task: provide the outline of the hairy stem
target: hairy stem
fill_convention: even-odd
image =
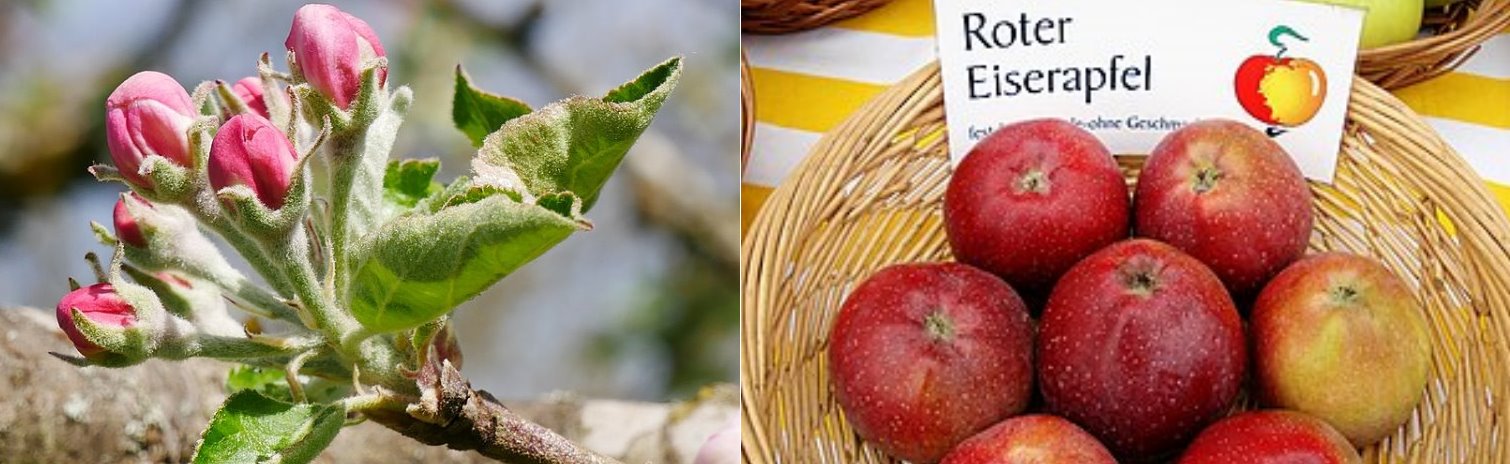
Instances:
[[[271,254],[258,245],[256,241],[239,230],[226,218],[210,214],[198,208],[189,208],[198,218],[200,223],[204,224],[219,235],[229,244],[252,266],[253,270],[263,277],[280,295],[292,295],[291,287],[280,267],[273,262]]]
[[[354,170],[347,167],[338,167],[332,170],[332,198],[337,200],[332,202],[331,226],[329,240],[331,244],[333,284],[335,288],[342,289],[346,288],[347,270],[347,247],[348,229],[350,224],[348,217],[351,204],[351,187]],[[332,159],[333,164],[355,162],[352,160],[338,160]],[[333,144],[342,147],[349,146],[346,140]]]
[[[356,321],[333,304],[334,297],[322,289],[312,265],[308,258],[308,242],[303,224],[295,225],[289,238],[283,243],[273,244],[278,259],[285,264],[284,272],[289,280],[294,294],[299,300],[316,325],[315,329],[322,331],[333,341],[339,341],[348,334],[356,330]]]
[[[204,225],[220,236],[237,251],[252,267],[280,295],[289,296],[291,288],[284,276],[281,268],[274,263],[273,258],[257,241],[242,231],[228,218],[219,212],[219,200],[206,183],[200,183],[190,202],[179,204],[192,213],[200,224]]]
[[[297,323],[300,319],[293,309],[282,301],[279,297],[254,284],[240,275],[237,279],[226,281],[212,281],[241,303],[249,305],[258,310],[266,312],[271,317]]]
[[[607,464],[619,461],[584,448],[560,435],[517,414],[503,406],[487,392],[475,390],[448,361],[432,361],[423,366],[417,378],[421,394],[418,398],[383,394],[352,398],[347,403],[348,408],[361,413],[373,421],[416,440],[431,445],[444,445],[457,450],[474,450],[485,456],[505,462],[535,464]]]
[[[313,266],[308,259],[309,247],[303,222],[293,228],[290,238],[272,247],[278,248],[276,255],[286,265],[284,273],[288,276],[294,292],[315,325],[315,329],[326,335],[333,349],[348,361],[357,364],[363,382],[380,385],[400,391],[413,391],[412,384],[401,374],[402,359],[391,344],[380,337],[375,337],[361,329],[360,324],[342,307],[338,305],[332,287],[321,285]]]

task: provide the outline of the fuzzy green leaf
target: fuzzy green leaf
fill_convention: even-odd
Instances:
[[[196,448],[193,463],[259,463],[274,459],[286,464],[306,463],[312,461],[332,441],[345,422],[344,409],[338,406],[315,404],[294,404],[269,398],[252,390],[243,390],[230,396],[220,410],[216,412]]]
[[[573,97],[547,106],[537,111],[511,120],[485,139],[474,163],[474,171],[479,181],[507,186],[520,182],[534,197],[563,192],[573,192],[582,202],[581,210],[587,212],[596,201],[599,191],[633,144],[648,126],[677,82],[681,72],[681,58],[673,58],[647,71],[634,80],[615,89],[602,98]]]
[[[414,207],[419,201],[441,191],[443,187],[440,183],[433,181],[434,176],[441,166],[439,160],[433,159],[406,159],[392,161],[388,164],[384,178],[384,196],[389,202],[400,206],[406,209]]]
[[[520,202],[502,191],[483,189],[471,190],[485,196],[479,199],[464,194],[432,213],[419,209],[390,222],[364,240],[357,248],[352,261],[354,266],[347,300],[354,315],[367,329],[379,332],[389,332],[413,328],[444,315],[460,303],[473,297],[503,277],[542,254],[575,231],[585,227],[585,221],[559,214],[555,210]]]
[[[480,147],[483,143],[484,138],[508,121],[531,112],[531,108],[525,103],[509,98],[489,93],[473,87],[462,67],[457,65],[455,77],[455,90],[452,106],[452,116],[455,126],[470,139],[474,147]]]
[[[282,384],[281,388],[286,391],[287,387],[285,381],[286,377],[283,372],[273,369],[267,369],[244,365],[237,365],[232,367],[228,374],[226,385],[228,392],[232,393],[243,390],[255,390],[264,391],[269,389],[276,390],[278,384]]]

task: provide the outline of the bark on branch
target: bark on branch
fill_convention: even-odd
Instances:
[[[381,400],[360,411],[371,420],[421,442],[432,445],[444,445],[455,450],[475,450],[483,455],[506,462],[534,464],[617,464],[618,461],[587,449],[562,436],[511,411],[486,392],[473,389],[465,378],[448,361],[432,355],[416,376],[422,394],[418,398],[382,393]]]

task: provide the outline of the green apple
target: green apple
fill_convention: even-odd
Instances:
[[[1366,10],[1366,14],[1359,48],[1364,49],[1380,47],[1410,40],[1415,37],[1420,28],[1425,5],[1422,0],[1302,0],[1314,3],[1320,3],[1354,7]]]

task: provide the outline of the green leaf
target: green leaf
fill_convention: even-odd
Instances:
[[[383,181],[384,185],[384,196],[389,202],[400,206],[406,209],[414,207],[419,201],[439,192],[444,188],[441,184],[433,181],[434,176],[439,169],[441,163],[437,159],[406,159],[392,161],[388,163]]]
[[[353,252],[354,267],[347,300],[354,315],[369,331],[388,332],[414,328],[447,313],[460,303],[475,296],[498,280],[547,251],[575,231],[586,227],[584,222],[534,204],[521,203],[503,191],[482,188],[469,191],[488,195],[481,199],[462,194],[458,202],[450,202],[433,213],[418,210],[395,219],[364,239]]]
[[[286,376],[281,370],[260,368],[246,365],[237,365],[232,367],[227,377],[226,386],[229,393],[234,393],[245,390],[249,390],[257,392],[271,398],[287,401],[291,401],[292,397],[286,380]]]
[[[346,411],[339,406],[315,404],[294,404],[269,398],[251,390],[244,390],[230,396],[220,410],[216,412],[196,448],[193,463],[257,463],[275,459],[284,464],[307,463],[314,459],[334,438],[344,424]]]
[[[547,106],[535,112],[513,119],[485,139],[473,166],[478,181],[510,187],[520,182],[534,196],[572,191],[582,202],[581,211],[588,211],[596,201],[599,191],[630,148],[648,126],[677,82],[681,72],[681,58],[673,58],[649,70],[634,80],[615,89],[602,98],[573,97]]]
[[[529,106],[519,101],[489,93],[472,86],[468,77],[459,64],[456,69],[455,88],[452,107],[452,116],[455,126],[470,139],[474,147],[480,147],[486,137],[508,121],[531,112]]]

